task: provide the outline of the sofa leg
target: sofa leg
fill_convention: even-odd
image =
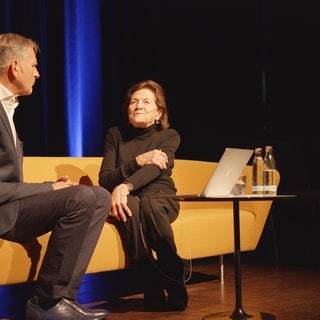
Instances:
[[[219,260],[220,274],[219,272],[220,283],[223,284],[224,282],[224,266],[223,255],[221,255],[219,256]]]

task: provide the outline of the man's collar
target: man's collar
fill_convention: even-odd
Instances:
[[[13,106],[13,105],[17,106],[18,105],[18,101],[17,97],[16,97],[4,86],[0,83],[0,99],[1,101],[5,101],[5,103]]]

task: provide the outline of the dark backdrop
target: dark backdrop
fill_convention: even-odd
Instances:
[[[304,163],[304,168],[313,187],[320,187],[320,178],[318,142],[319,130],[318,119],[319,93],[319,47],[318,43],[319,23],[316,1],[286,0],[273,2],[268,0],[224,1],[210,0],[100,0],[100,10],[101,28],[97,34],[101,37],[101,81],[103,90],[94,94],[101,94],[103,116],[88,120],[91,126],[100,127],[103,134],[92,134],[85,137],[87,146],[95,140],[95,147],[83,152],[85,156],[102,155],[104,134],[109,126],[119,121],[121,117],[121,104],[126,90],[132,83],[149,78],[159,81],[165,87],[169,107],[171,124],[181,133],[182,143],[177,153],[178,157],[217,161],[226,146],[243,147],[275,142],[275,156],[280,170],[291,165],[291,160],[281,148],[289,143],[297,146]],[[72,121],[65,116],[65,22],[65,1],[25,0],[0,0],[0,32],[19,32],[38,41],[42,50],[39,60],[41,76],[36,85],[32,96],[22,98],[16,116],[17,127],[25,146],[25,155],[68,155],[65,121]],[[89,82],[95,74],[88,60],[83,76]],[[73,3],[92,3],[98,0],[80,0]],[[89,25],[89,19],[82,22]],[[86,107],[95,109],[89,103]]]
[[[181,133],[182,142],[176,157],[193,159],[217,161],[226,146],[251,148],[271,143],[274,147],[274,152],[281,179],[279,191],[284,192],[320,188],[319,143],[319,46],[319,12],[316,0],[144,0],[0,0],[0,32],[18,32],[37,40],[42,50],[39,60],[40,78],[37,82],[32,96],[21,98],[15,121],[27,155],[68,155],[68,143],[74,143],[73,137],[67,136],[67,123],[72,126],[75,119],[66,117],[66,71],[69,66],[65,59],[66,53],[65,43],[71,43],[76,40],[66,34],[66,25],[75,22],[80,23],[83,29],[92,27],[92,19],[83,12],[80,21],[76,21],[76,10],[91,5],[99,5],[98,28],[94,35],[100,44],[98,49],[85,42],[80,45],[93,52],[100,50],[101,60],[98,66],[101,85],[90,92],[83,107],[87,109],[87,117],[84,121],[89,128],[98,129],[84,135],[84,156],[102,156],[104,135],[108,128],[121,120],[121,107],[124,94],[130,85],[144,79],[154,79],[162,84],[167,94],[171,125]],[[319,202],[308,200],[290,203],[284,202],[275,203],[258,248],[254,253],[260,259],[283,261],[295,260],[300,263],[317,262],[320,266],[319,247]],[[81,72],[75,70],[88,85],[97,80],[97,67],[89,60],[84,62]],[[89,103],[97,98],[101,105]]]

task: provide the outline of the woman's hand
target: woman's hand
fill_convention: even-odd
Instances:
[[[136,160],[139,166],[142,167],[149,164],[153,164],[157,166],[161,169],[165,169],[167,168],[168,158],[165,152],[162,151],[157,149],[153,149],[155,150],[152,150],[137,156]]]
[[[115,218],[120,221],[121,220],[125,222],[128,219],[126,218],[132,216],[132,213],[130,209],[127,205],[127,196],[128,196],[130,192],[128,188],[127,184],[123,183],[115,187],[111,194],[112,201],[110,210],[109,215]]]

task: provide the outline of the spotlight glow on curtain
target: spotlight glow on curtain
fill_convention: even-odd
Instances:
[[[100,19],[100,11],[99,0],[69,0],[64,2],[65,20],[65,95],[66,115],[68,139],[68,148],[69,156],[89,156],[94,154],[95,150],[99,150],[101,146],[96,144],[100,144],[101,127],[101,84],[102,80],[101,76]]]

